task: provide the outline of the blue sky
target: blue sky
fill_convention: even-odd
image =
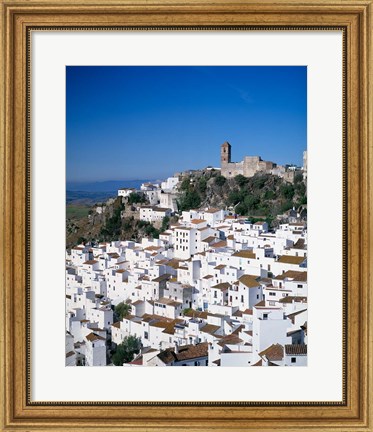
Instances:
[[[102,66],[68,66],[66,70],[66,165],[67,181],[95,181],[141,179],[160,179],[182,170],[203,168],[207,166],[220,166],[220,145],[227,140],[232,146],[232,161],[240,161],[246,155],[256,155],[279,164],[292,163],[302,165],[302,154],[307,145],[307,68],[300,66],[279,67],[269,66],[174,66]]]

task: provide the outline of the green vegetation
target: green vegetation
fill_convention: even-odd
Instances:
[[[215,178],[215,183],[216,185],[221,187],[222,186],[226,183],[226,178],[220,175],[216,177]]]
[[[206,192],[207,188],[207,182],[206,178],[202,177],[201,177],[198,182],[197,185],[197,189],[199,193],[204,194]]]
[[[115,306],[115,307],[114,311],[117,316],[118,320],[123,320],[123,318],[129,315],[132,309],[130,304],[123,302],[122,302]]]
[[[72,204],[68,204],[66,207],[66,218],[69,219],[81,219],[88,216],[90,209],[89,207],[85,206],[81,206]]]
[[[240,174],[236,176],[235,176],[234,180],[240,188],[244,186],[248,182],[248,178]]]
[[[295,185],[301,183],[305,184],[303,182],[303,174],[298,172],[295,176],[294,179],[294,183]]]
[[[184,211],[200,207],[202,200],[202,198],[205,194],[207,187],[207,181],[203,177],[199,178],[197,182],[191,182],[191,177],[189,176],[182,180],[179,188],[181,192],[177,203],[179,211]]]
[[[276,217],[294,207],[298,209],[301,206],[307,204],[307,189],[301,173],[296,173],[294,184],[288,183],[281,178],[270,174],[259,173],[252,177],[248,178],[241,175],[228,179],[221,176],[219,171],[198,171],[183,177],[179,187],[177,202],[179,212],[197,208],[213,207],[227,209],[234,213],[247,217],[251,220],[266,220],[271,228],[276,224]],[[120,239],[130,239],[138,242],[144,237],[159,238],[160,233],[165,231],[169,228],[171,220],[174,224],[178,220],[177,216],[171,218],[165,217],[162,222],[153,223],[137,220],[138,215],[129,204],[124,207],[121,197],[106,205],[106,211],[102,214],[97,214],[92,208],[73,205],[67,205],[67,222],[66,227],[68,247],[79,243],[91,241],[110,241]],[[128,202],[136,204],[145,200],[144,193],[132,193]],[[69,218],[74,213],[80,216],[86,216],[91,212],[91,217],[77,219]]]
[[[292,200],[293,197],[295,192],[294,187],[292,184],[288,184],[286,183],[280,186],[280,192],[282,196],[282,197],[288,200]]]
[[[156,229],[152,223],[145,221],[137,221],[136,227],[144,233],[147,237],[158,238],[159,238],[159,234],[161,233],[161,230]]]
[[[236,214],[253,218],[264,219],[270,224],[278,214],[282,214],[294,206],[297,207],[307,202],[306,195],[306,188],[301,172],[296,175],[294,184],[288,183],[279,177],[268,174],[259,173],[252,177],[248,178],[242,175],[238,175],[231,179],[226,179],[219,174],[213,175],[204,175],[189,176],[187,180],[185,179],[182,184],[182,192],[179,199],[179,211],[186,210],[199,206],[215,206],[220,208],[227,207],[231,209]]]
[[[116,366],[121,366],[125,363],[132,361],[135,355],[139,353],[141,348],[141,339],[134,336],[129,336],[124,338],[123,342],[117,346],[116,350],[112,357],[113,364]]]
[[[188,191],[190,187],[190,177],[188,176],[189,177],[184,178],[182,182],[181,181],[180,190],[183,191]]]
[[[161,230],[161,232],[165,231],[169,228],[170,224],[170,218],[167,216],[165,216],[162,221]]]
[[[130,204],[145,203],[147,200],[145,194],[141,193],[133,192],[128,196],[128,203]]]
[[[192,190],[185,191],[179,199],[178,203],[178,207],[179,211],[189,210],[194,208],[198,208],[199,207],[201,203],[201,199],[199,193],[194,189],[190,189]]]
[[[120,237],[122,221],[121,217],[121,213],[125,208],[123,204],[116,201],[117,206],[114,209],[112,217],[111,217],[106,221],[105,226],[101,229],[100,233],[101,237],[105,240],[114,240]]]

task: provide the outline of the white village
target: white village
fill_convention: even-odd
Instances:
[[[210,367],[291,366],[307,366],[307,221],[293,210],[286,223],[281,223],[272,230],[265,221],[252,222],[247,216],[240,216],[227,209],[206,207],[179,212],[178,217],[158,238],[144,237],[139,242],[123,239],[108,242],[80,244],[66,251],[66,366],[115,366],[115,353],[130,340],[138,344],[120,364],[125,367],[156,366],[206,366]],[[176,202],[180,180],[177,175],[157,184],[144,183],[138,192],[146,196],[147,203],[136,208],[140,220],[147,222],[159,222],[177,213]],[[134,190],[121,188],[117,194],[124,202]],[[306,164],[301,171],[306,177]]]

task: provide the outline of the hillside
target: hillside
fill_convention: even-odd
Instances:
[[[276,216],[282,214],[293,207],[298,207],[307,203],[306,194],[306,186],[301,175],[296,176],[294,184],[287,183],[279,177],[268,174],[258,174],[251,178],[246,178],[240,175],[232,179],[223,178],[218,171],[212,171],[203,170],[184,175],[179,185],[178,207],[180,211],[201,207],[214,207],[223,208],[240,215],[248,216],[251,220],[264,219],[272,226],[277,225]],[[170,221],[166,220],[154,225],[139,220],[139,213],[134,206],[138,203],[135,196],[130,202],[123,203],[121,198],[112,198],[100,207],[101,214],[97,212],[97,205],[92,207],[87,214],[81,213],[80,217],[67,217],[66,230],[66,242],[68,248],[80,242],[95,241],[108,241],[120,238],[138,240],[145,236],[158,237],[159,233],[167,229]],[[177,215],[172,219],[177,221]]]

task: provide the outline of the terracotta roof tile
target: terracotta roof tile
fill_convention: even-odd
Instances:
[[[284,348],[282,345],[278,344],[272,344],[272,345],[258,354],[262,357],[266,356],[266,358],[270,361],[279,361],[283,359],[284,353]]]
[[[169,348],[162,352],[158,354],[158,358],[166,364],[171,364],[169,363],[191,360],[197,358],[204,357],[208,357],[208,343],[204,342],[206,343],[202,343],[195,345],[187,345],[178,347],[178,351],[179,352],[175,353],[175,348]]]
[[[250,288],[254,288],[260,286],[260,284],[256,279],[254,276],[248,275],[244,275],[239,278],[239,281],[247,287]]]
[[[285,353],[288,355],[307,355],[307,345],[303,344],[297,344],[299,345],[294,344],[291,345],[285,345]]]
[[[106,339],[105,338],[98,335],[94,333],[91,333],[87,335],[86,338],[88,341],[92,342],[97,340],[101,340],[106,341]]]
[[[304,257],[288,255],[283,255],[281,256],[280,256],[277,262],[283,263],[290,264],[300,265],[302,262],[306,260],[306,258]]]
[[[249,250],[243,250],[236,252],[231,256],[244,258],[251,259],[256,259],[256,254]]]

